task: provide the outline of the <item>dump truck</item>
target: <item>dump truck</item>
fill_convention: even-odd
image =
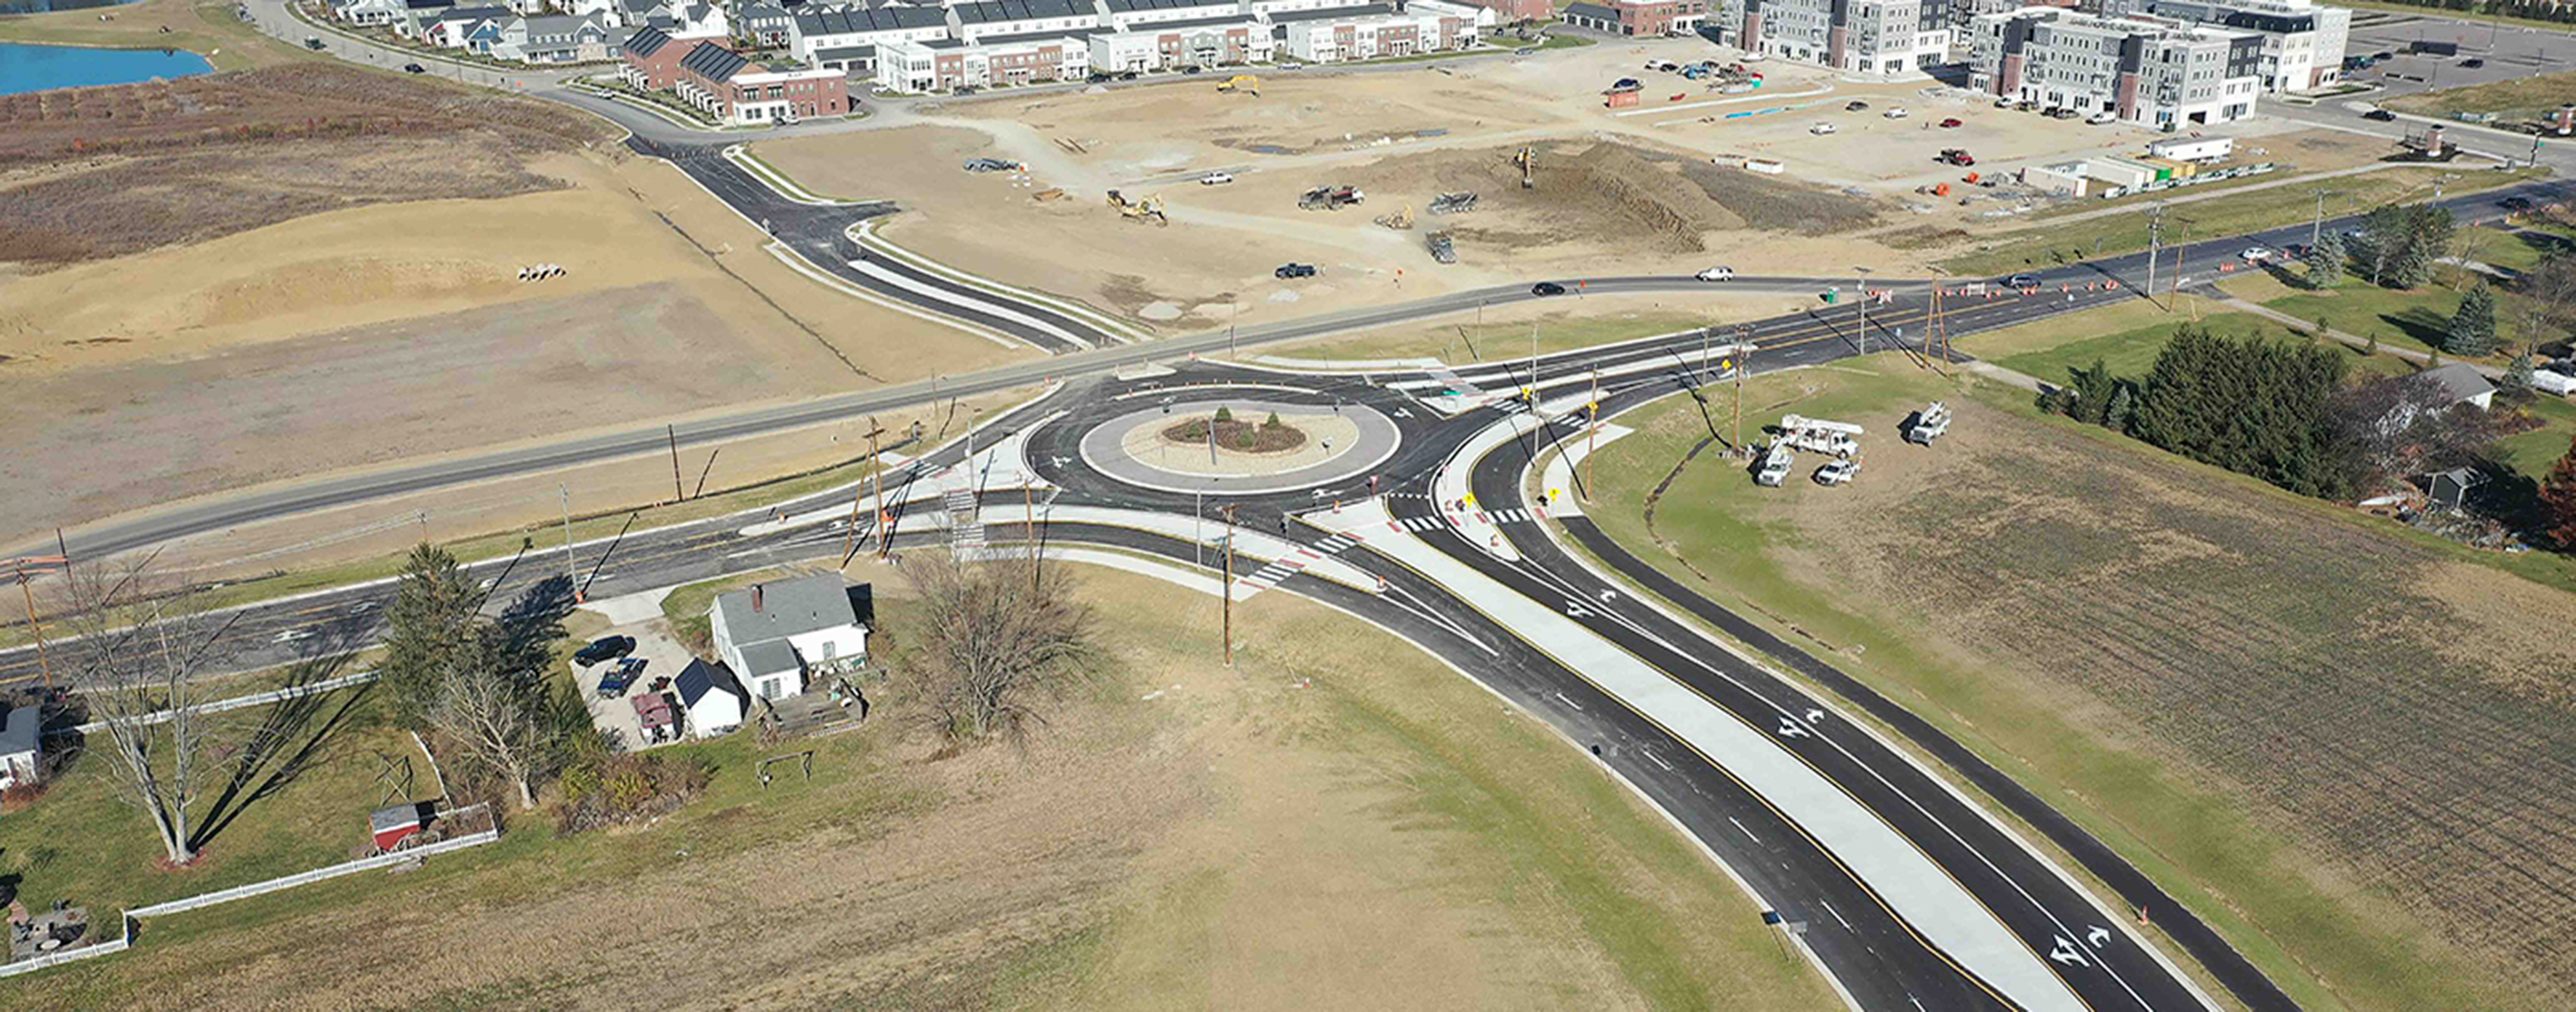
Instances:
[[[1426,236],[1427,249],[1435,261],[1442,264],[1455,264],[1457,259],[1451,234],[1443,229],[1429,232]]]

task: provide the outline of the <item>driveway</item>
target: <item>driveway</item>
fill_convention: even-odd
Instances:
[[[636,750],[656,744],[647,741],[631,699],[651,692],[654,683],[676,677],[694,656],[670,634],[666,621],[658,617],[649,620],[613,626],[600,635],[605,636],[632,636],[638,644],[629,657],[646,661],[643,672],[625,691],[605,698],[597,690],[602,677],[618,667],[614,661],[585,668],[576,668],[576,682],[595,727],[612,736],[623,749]],[[675,693],[671,693],[671,711],[676,717],[681,710]]]

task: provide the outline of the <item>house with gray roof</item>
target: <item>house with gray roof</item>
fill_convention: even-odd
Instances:
[[[2468,363],[2454,362],[2416,374],[2413,378],[2414,382],[2427,385],[2440,392],[2445,407],[2468,402],[2483,411],[2491,409],[2495,386]]]
[[[610,32],[598,15],[553,15],[515,18],[501,26],[489,53],[496,58],[539,64],[557,64],[605,60],[611,56]]]
[[[0,789],[38,782],[40,776],[41,722],[41,709],[33,706],[11,706],[0,702]]]
[[[716,596],[710,611],[711,634],[719,657],[756,699],[780,699],[804,693],[811,675],[855,669],[865,662],[868,630],[852,603],[852,591],[836,573],[767,581]],[[696,59],[708,50],[723,51],[709,45],[690,55]]]

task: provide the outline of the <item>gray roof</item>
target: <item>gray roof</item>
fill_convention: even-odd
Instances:
[[[1125,30],[1134,34],[1150,34],[1204,27],[1244,25],[1255,23],[1251,17],[1237,13],[1206,17],[1137,23]]]
[[[674,687],[680,695],[684,704],[694,708],[710,691],[721,690],[734,696],[738,702],[747,698],[730,671],[720,665],[712,665],[701,659],[692,658],[691,662],[674,680]]]
[[[1090,35],[1100,33],[1095,29],[1076,28],[1029,32],[1013,34],[1002,34],[978,36],[975,41],[980,45],[991,45],[1055,41],[1080,40]]]
[[[742,661],[747,670],[744,674],[755,679],[775,673],[801,670],[802,664],[789,642],[783,639],[773,639],[750,644],[741,648]]]
[[[1234,8],[1238,5],[1232,0],[1107,0],[1108,9],[1114,13],[1127,13],[1149,10],[1186,10],[1210,7]]]
[[[34,752],[38,750],[41,710],[35,707],[13,707],[0,710],[0,756]]]
[[[2454,362],[2415,375],[2416,380],[2432,384],[2445,393],[2451,403],[2459,403],[2491,392],[2497,389],[2469,364]]]
[[[1600,21],[1616,22],[1620,19],[1617,12],[1609,8],[1594,4],[1577,2],[1568,5],[1562,13],[1569,16],[1577,16]]]
[[[511,18],[518,16],[515,12],[504,6],[453,7],[435,18],[440,21]]]
[[[856,617],[850,603],[848,589],[839,574],[827,573],[804,577],[771,581],[718,595],[713,606],[721,611],[730,641],[739,649],[766,640],[781,639],[822,629],[856,625]]]
[[[673,41],[669,35],[661,29],[648,26],[629,35],[622,48],[624,52],[630,53],[639,58],[648,58]]]
[[[1391,5],[1380,3],[1313,10],[1271,13],[1270,18],[1274,24],[1281,24],[1319,20],[1347,18],[1392,13]]]
[[[946,21],[944,10],[933,7],[885,7],[872,10],[850,8],[797,14],[794,18],[797,30],[804,35],[855,33],[905,29],[944,25]]]
[[[1096,17],[1096,10],[1086,3],[1078,5],[1069,0],[985,0],[985,2],[962,2],[954,4],[952,8],[961,23],[967,24],[1026,19],[1091,16]]]
[[[814,50],[813,57],[817,63],[871,60],[875,58],[876,46],[863,44],[850,46],[822,48]]]

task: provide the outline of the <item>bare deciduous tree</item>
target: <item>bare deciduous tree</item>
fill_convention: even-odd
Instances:
[[[543,686],[504,671],[470,655],[460,659],[438,678],[425,720],[472,763],[514,784],[523,810],[535,807],[534,781],[549,768],[549,759],[560,739],[556,722],[549,718]]]
[[[106,771],[123,799],[146,813],[171,865],[186,865],[194,859],[195,809],[214,763],[206,754],[213,718],[199,712],[201,682],[219,660],[214,643],[223,629],[196,608],[189,594],[168,592],[149,574],[148,563],[115,568],[92,565],[68,572],[68,623],[76,636],[67,643],[71,681],[99,732],[91,736],[89,749],[104,754]]]
[[[991,563],[963,564],[926,553],[910,557],[903,568],[926,604],[920,629],[909,637],[902,664],[938,730],[953,740],[1018,734],[1043,721],[1043,702],[1091,675],[1097,651],[1091,641],[1094,619],[1089,607],[1073,599],[1064,578],[1032,579],[1027,567]]]

